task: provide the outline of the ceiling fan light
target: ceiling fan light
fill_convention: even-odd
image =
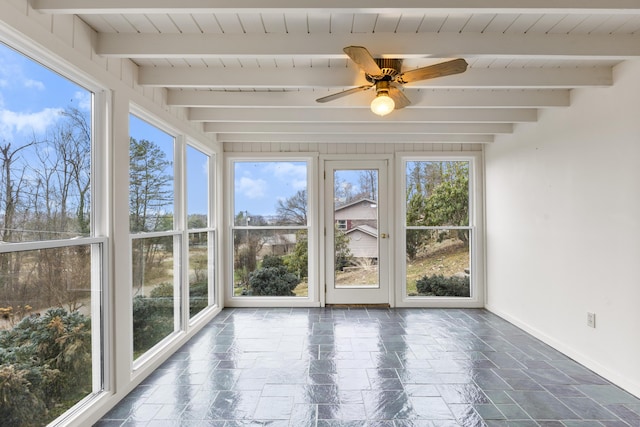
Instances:
[[[379,92],[376,97],[371,103],[370,107],[372,112],[380,116],[384,116],[388,114],[393,111],[395,107],[395,103],[393,99],[389,97],[386,92]]]

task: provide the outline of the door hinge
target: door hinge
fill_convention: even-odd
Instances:
[[[323,171],[323,179],[327,180],[326,179],[326,171]]]

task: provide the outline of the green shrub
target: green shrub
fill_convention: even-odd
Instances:
[[[191,283],[189,287],[189,308],[190,316],[193,316],[208,306],[208,282],[198,282],[196,283]]]
[[[173,297],[173,291],[174,287],[172,283],[165,282],[156,286],[151,290],[150,295],[151,298]]]
[[[282,258],[275,256],[266,256],[261,263],[263,267],[249,274],[249,281],[250,295],[259,296],[295,296],[293,289],[301,282],[295,274],[289,272],[284,264]]]
[[[24,427],[42,425],[63,412],[92,391],[91,361],[91,327],[89,318],[78,312],[70,313],[61,308],[49,309],[44,315],[27,317],[10,330],[0,331],[0,425],[7,425]]]
[[[262,260],[261,267],[264,268],[274,268],[281,267],[285,266],[284,260],[281,257],[273,255],[266,255]]]
[[[47,413],[47,409],[42,396],[43,391],[33,384],[27,377],[41,376],[40,370],[36,368],[26,369],[22,369],[18,368],[14,365],[0,365],[0,425],[13,426],[20,426],[39,425],[44,419]]]
[[[152,290],[149,297],[138,295],[133,300],[133,329],[134,355],[138,356],[148,350],[167,336],[174,330],[174,309],[173,286],[170,284],[164,283],[155,287]]]
[[[417,280],[416,285],[419,295],[436,296],[470,297],[470,281],[468,276],[464,277],[458,277],[454,276],[450,277],[445,277],[441,275],[436,275],[432,276],[425,276]]]

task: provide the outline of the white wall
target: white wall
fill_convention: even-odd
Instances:
[[[542,111],[538,123],[519,125],[514,134],[500,137],[485,149],[486,183],[487,279],[487,308],[515,323],[634,394],[640,396],[640,283],[638,272],[640,260],[640,85],[640,61],[622,63],[614,69],[614,87],[576,90],[572,94],[571,108]],[[596,329],[586,327],[587,312],[596,312]]]

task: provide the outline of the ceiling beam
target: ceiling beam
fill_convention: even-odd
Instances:
[[[402,143],[490,143],[494,142],[494,135],[444,134],[410,134],[388,135],[368,134],[364,135],[326,134],[254,134],[232,133],[224,134],[216,134],[216,139],[218,142],[239,143],[257,143],[261,142],[278,143],[286,143],[290,142],[305,143],[387,143],[391,144]]]
[[[231,108],[263,107],[278,108],[364,108],[368,109],[372,94],[367,92],[354,94],[325,104],[318,104],[314,99],[329,94],[309,91],[281,92],[235,92],[213,91],[179,90],[168,90],[167,105],[186,107],[208,107]],[[420,90],[406,89],[405,93],[412,101],[410,109],[425,108],[525,108],[568,107],[570,103],[570,91],[565,89],[551,90],[508,90],[503,89],[489,90],[450,89]]]
[[[506,123],[533,122],[537,121],[537,110],[533,109],[405,109],[396,111],[382,118],[363,108],[355,109],[344,109],[308,108],[304,109],[290,108],[269,109],[259,108],[227,109],[217,108],[192,108],[189,113],[188,120],[199,122],[238,123],[243,122],[266,123],[288,123],[292,122],[315,123],[377,123],[381,122],[424,123]]]
[[[640,57],[640,34],[617,35],[587,34],[556,34],[452,33],[390,33],[282,34],[278,33],[240,34],[165,34],[98,33],[95,53],[102,56],[128,58],[288,58],[299,56],[310,58],[347,58],[342,50],[345,45],[366,45],[375,57],[409,58],[422,58],[426,57],[447,58],[461,56],[467,58],[486,56],[497,58],[532,58],[621,60]]]
[[[350,69],[321,69],[305,68],[288,69],[284,72],[276,68],[267,69],[257,68],[190,68],[168,67],[142,67],[139,73],[138,83],[143,86],[195,88],[199,87],[221,89],[227,88],[236,89],[289,89],[334,88],[339,89],[367,84],[363,74]],[[470,68],[464,73],[440,78],[415,82],[403,85],[408,88],[420,89],[439,88],[543,88],[569,88],[599,86],[610,86],[614,81],[611,67],[586,68]]]
[[[378,123],[288,123],[285,127],[280,123],[204,123],[204,132],[215,133],[273,133],[282,134],[291,133],[300,134],[304,133],[323,134],[388,134],[392,135],[405,134],[500,134],[513,132],[513,124],[491,123],[460,123],[456,124],[436,123],[395,123],[382,122]]]
[[[209,0],[182,0],[178,2],[167,0],[31,0],[32,7],[42,12],[60,14],[80,14],[191,13],[306,13],[307,11],[329,13],[440,13],[449,14],[463,11],[467,13],[511,13],[515,14],[538,13],[551,13],[576,14],[595,13],[610,14],[631,13],[640,9],[638,2],[634,0],[608,0],[604,2],[587,2],[580,0],[484,0],[481,5],[477,0],[432,0],[427,3],[410,0],[396,0],[392,4],[387,0],[353,0],[346,2],[339,0],[270,0],[268,3],[260,0],[213,1]]]

